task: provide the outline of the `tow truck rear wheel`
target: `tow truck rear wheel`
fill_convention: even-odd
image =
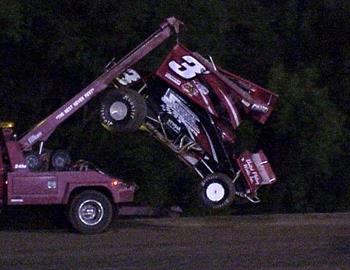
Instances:
[[[106,195],[100,192],[92,190],[87,190],[78,194],[73,198],[68,207],[68,218],[74,229],[81,233],[86,234],[94,234],[102,232],[106,230],[110,224],[113,218],[113,206],[111,202]]]
[[[233,183],[231,179],[226,175],[222,173],[213,173],[208,175],[201,181],[200,186],[200,200],[202,204],[206,207],[213,209],[222,209],[232,204],[234,200],[235,196],[235,188]]]
[[[119,132],[132,132],[137,130],[141,125],[145,119],[147,112],[147,108],[146,103],[143,97],[137,92],[127,88],[120,88],[112,91],[106,95],[101,104],[100,114],[101,118],[101,123],[107,130]]]

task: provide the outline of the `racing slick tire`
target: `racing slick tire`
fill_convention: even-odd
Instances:
[[[57,171],[62,171],[68,169],[71,163],[71,159],[70,155],[67,151],[63,150],[55,150],[51,157],[51,164],[53,168]]]
[[[119,132],[132,132],[137,130],[145,120],[147,113],[147,106],[145,101],[143,97],[137,92],[127,88],[122,88],[112,91],[106,95],[101,104],[100,112],[101,122],[102,124],[107,130]]]
[[[213,209],[217,209],[217,210],[225,208],[232,204],[235,198],[235,188],[233,183],[231,179],[226,175],[222,173],[212,173],[203,178],[200,184],[200,189],[199,194],[201,203],[206,207]]]
[[[100,233],[106,230],[110,224],[113,218],[114,208],[111,201],[107,197],[107,196],[100,192],[92,190],[86,190],[74,196],[70,203],[68,207],[68,217],[70,222],[75,230],[83,234],[95,234]]]

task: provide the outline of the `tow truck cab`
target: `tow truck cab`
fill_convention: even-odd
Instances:
[[[14,134],[13,127],[13,123],[7,122],[0,123],[1,132],[0,141],[1,152],[0,159],[0,176],[1,184],[0,188],[2,204],[14,205],[41,204],[67,204],[70,196],[75,190],[90,187],[102,191],[111,198],[114,203],[127,202],[133,201],[134,190],[134,186],[125,183],[121,180],[110,176],[97,169],[84,168],[84,171],[80,168],[72,166],[68,171],[42,171],[32,172],[27,168],[26,161]]]

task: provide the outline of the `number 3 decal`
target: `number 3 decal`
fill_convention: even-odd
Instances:
[[[135,70],[131,69],[127,69],[122,75],[116,78],[119,83],[124,86],[128,85],[129,84],[137,81],[141,78],[140,76]]]
[[[168,63],[169,67],[177,74],[183,78],[188,79],[190,79],[194,77],[198,74],[200,74],[206,72],[206,70],[204,66],[197,60],[191,56],[187,55],[181,58],[185,61],[180,64],[173,60]]]

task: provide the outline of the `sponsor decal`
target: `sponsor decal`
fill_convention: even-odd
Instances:
[[[181,81],[179,80],[169,73],[167,73],[166,72],[165,77],[174,83],[179,86],[180,84],[181,86]]]
[[[21,203],[25,200],[19,198],[17,199],[11,199],[11,202],[16,203]]]
[[[202,95],[208,95],[209,93],[209,91],[207,87],[206,87],[202,84],[196,80],[194,80],[192,81],[195,86]]]
[[[59,112],[55,118],[56,120],[60,120],[65,117],[65,115],[69,114],[74,108],[78,106],[82,103],[96,91],[94,90],[96,89],[92,88],[83,95],[79,97],[75,100],[69,105],[64,109],[62,110],[64,111]]]
[[[192,97],[193,96],[197,96],[199,94],[197,89],[193,86],[191,82],[187,82],[187,83],[181,85],[181,89],[187,94]]]
[[[243,105],[246,105],[244,106],[249,107],[250,105],[251,104],[247,101],[243,99],[241,101]]]
[[[268,107],[265,106],[260,104],[253,104],[251,108],[251,109],[255,111],[264,113],[268,112]]]
[[[179,134],[181,130],[181,127],[176,124],[175,122],[170,119],[168,119],[167,123],[166,123],[168,127],[170,127],[175,133]]]
[[[255,185],[260,185],[260,177],[258,173],[254,168],[253,165],[253,161],[250,159],[249,158],[247,159],[242,158],[241,160],[243,163],[243,167],[247,174],[251,182],[257,184]]]
[[[27,165],[25,164],[15,164],[14,168],[17,169],[26,169],[27,167]]]
[[[28,142],[31,144],[38,140],[43,134],[41,133],[43,132],[39,132],[36,134],[31,135],[28,139]]]
[[[127,69],[123,74],[116,78],[116,79],[121,85],[125,86],[134,82],[135,82],[142,78],[141,77],[134,69]]]
[[[56,181],[48,181],[47,184],[48,189],[56,189],[57,185]]]
[[[164,111],[174,116],[175,118],[178,122],[183,124],[191,135],[193,135],[197,136],[200,132],[199,125],[198,127],[199,118],[186,106],[186,102],[180,97],[176,95],[174,91],[173,91],[169,88],[165,94],[161,99],[164,103],[162,106],[163,111]]]

